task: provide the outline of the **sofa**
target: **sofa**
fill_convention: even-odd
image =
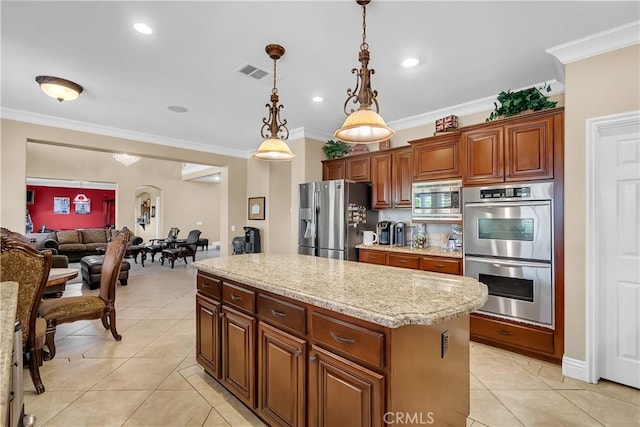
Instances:
[[[105,229],[97,228],[95,229],[78,229],[72,230],[56,231],[49,233],[37,243],[38,249],[55,249],[59,255],[66,255],[70,262],[78,262],[85,256],[101,254],[97,249],[102,247],[106,247],[107,243],[120,230],[112,229]],[[140,245],[143,241],[143,237],[132,235],[129,240],[130,245]]]

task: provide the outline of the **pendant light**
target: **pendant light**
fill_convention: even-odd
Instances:
[[[261,135],[265,140],[261,144],[256,152],[253,153],[252,157],[259,160],[276,161],[289,161],[296,157],[291,151],[288,145],[284,141],[289,137],[289,132],[286,126],[287,121],[280,119],[279,111],[284,105],[278,105],[279,98],[276,86],[276,61],[285,53],[285,49],[281,46],[276,44],[270,44],[266,46],[265,50],[268,55],[273,61],[273,87],[270,99],[271,103],[265,105],[269,110],[269,116],[263,119],[263,125],[261,129]],[[278,135],[278,131],[283,133],[282,140]]]
[[[355,0],[363,8],[363,32],[359,55],[360,70],[352,69],[352,73],[356,75],[356,85],[354,89],[347,89],[348,97],[344,105],[344,110],[348,117],[341,128],[334,133],[335,138],[346,143],[373,143],[385,141],[395,134],[394,130],[387,126],[383,118],[378,114],[379,106],[377,99],[377,91],[371,89],[371,76],[376,71],[367,67],[370,59],[369,46],[366,41],[366,6],[371,0]],[[357,110],[351,109],[347,111],[347,104],[351,102],[361,104]],[[370,108],[375,104],[375,112]]]
[[[44,93],[60,102],[65,101],[69,101],[77,99],[79,95],[83,90],[83,87],[76,83],[59,77],[45,76],[41,75],[36,77],[35,79]]]

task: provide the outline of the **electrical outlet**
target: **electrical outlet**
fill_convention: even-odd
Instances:
[[[441,358],[444,358],[448,352],[449,346],[449,333],[450,332],[446,331],[442,333],[441,338]]]
[[[235,225],[231,225],[231,230],[232,232],[235,231]]]

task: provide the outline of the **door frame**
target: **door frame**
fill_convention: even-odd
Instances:
[[[585,380],[590,383],[597,383],[600,377],[599,366],[599,330],[600,324],[599,320],[600,314],[598,294],[604,292],[602,284],[598,285],[598,276],[600,272],[599,258],[600,252],[597,236],[598,217],[595,203],[597,187],[598,167],[597,147],[601,140],[600,136],[600,130],[610,127],[616,127],[629,123],[640,122],[640,110],[594,118],[586,119],[586,180],[587,184],[586,201],[586,288],[586,341]]]

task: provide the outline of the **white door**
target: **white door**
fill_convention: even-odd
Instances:
[[[599,338],[598,365],[600,377],[640,389],[640,119],[636,118],[632,120],[625,120],[611,126],[604,126],[600,128],[596,149],[596,178],[597,234],[595,243],[599,248],[599,270],[597,288],[599,304]]]

